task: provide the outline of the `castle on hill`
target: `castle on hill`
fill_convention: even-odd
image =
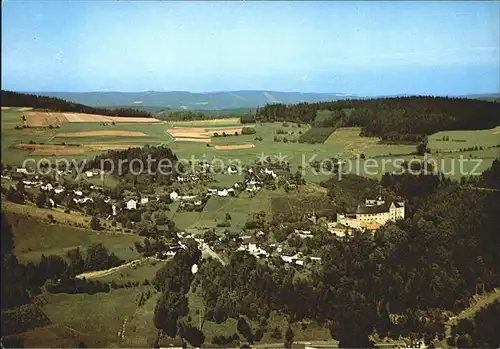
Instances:
[[[399,201],[386,203],[381,196],[374,199],[366,199],[363,205],[359,204],[355,212],[347,213],[337,213],[337,223],[348,228],[366,230],[375,230],[390,221],[394,222],[397,220],[405,218],[405,206],[403,201]]]

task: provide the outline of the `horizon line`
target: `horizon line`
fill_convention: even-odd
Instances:
[[[234,92],[268,92],[287,93],[332,95],[340,97],[344,96],[349,97],[382,97],[405,96],[411,97],[412,96],[424,96],[447,97],[485,96],[494,95],[500,95],[500,91],[476,93],[458,94],[431,94],[419,93],[413,94],[409,93],[377,94],[373,95],[369,94],[364,95],[335,92],[308,92],[294,91],[272,90],[250,90],[243,89],[227,90],[217,90],[202,92],[193,92],[185,90],[168,90],[164,91],[160,90],[130,91],[107,90],[79,91],[56,91],[52,90],[42,91],[15,90],[11,89],[2,89],[2,91],[9,91],[21,93],[34,94],[60,93],[75,94],[107,93],[133,94],[144,93],[179,93],[202,94],[229,93]]]

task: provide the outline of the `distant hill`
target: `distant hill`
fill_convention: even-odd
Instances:
[[[265,91],[232,91],[201,93],[195,93],[180,91],[164,92],[148,91],[146,92],[87,92],[83,93],[71,92],[43,92],[37,93],[95,107],[132,107],[137,108],[142,106],[147,107],[192,110],[214,110],[248,108],[256,108],[267,104],[274,103],[294,104],[301,102],[308,102],[329,101],[350,98],[356,98],[356,96],[333,93],[311,93],[289,92]]]
[[[243,108],[221,109],[193,109],[195,110],[188,109],[186,110],[182,108],[156,107],[152,106],[140,105],[129,106],[123,105],[119,105],[117,106],[103,106],[103,108],[113,109],[116,108],[126,108],[133,107],[134,109],[152,114],[155,117],[161,118],[175,112],[195,112],[200,113],[206,116],[217,117],[230,117],[245,115],[254,115],[256,108]]]
[[[493,93],[491,94],[480,94],[468,95],[464,96],[465,98],[482,100],[491,101],[500,101],[500,93]]]
[[[141,111],[130,107],[124,108],[116,108],[112,109],[104,108],[99,108],[51,96],[24,93],[1,90],[1,100],[2,106],[19,107],[28,107],[59,112],[70,112],[96,114],[111,116],[130,117],[151,117],[150,113],[146,111]]]

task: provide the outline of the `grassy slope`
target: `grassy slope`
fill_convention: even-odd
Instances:
[[[429,137],[429,146],[432,150],[451,151],[449,150],[456,151],[461,148],[478,147],[485,147],[497,144],[500,144],[500,126],[492,130],[459,131],[445,131],[436,133]],[[442,141],[442,137],[446,136],[449,137],[449,141]],[[500,150],[498,150],[499,154]]]
[[[138,258],[139,254],[135,250],[131,250],[135,241],[140,241],[144,239],[134,234],[126,234],[107,232],[98,232],[85,228],[76,227],[69,224],[83,224],[88,227],[90,217],[75,213],[67,214],[57,210],[41,209],[34,206],[16,204],[3,200],[2,209],[12,227],[15,241],[15,253],[21,262],[33,261],[38,262],[42,253],[46,255],[54,254],[63,256],[68,250],[78,247],[83,248],[95,243],[101,243],[120,258],[128,260]],[[49,224],[47,214],[53,214],[57,224]]]
[[[238,231],[242,229],[248,217],[251,213],[262,211],[269,213],[271,212],[271,198],[275,195],[279,194],[263,189],[257,193],[254,197],[250,197],[247,193],[242,193],[237,197],[220,197],[214,196],[209,199],[202,212],[188,212],[176,210],[174,205],[169,213],[169,217],[174,220],[180,229],[187,229],[194,232],[198,231],[202,231],[209,228],[215,228],[217,223],[225,220],[226,213],[231,214],[231,227],[228,227],[229,230]]]
[[[125,347],[146,347],[151,344],[156,333],[153,322],[154,307],[157,295],[152,287],[148,286],[112,290],[108,293],[100,293],[92,295],[86,294],[45,294],[48,303],[41,308],[54,324],[66,326],[78,332],[87,334],[99,339],[105,346],[110,347],[116,346]],[[149,289],[154,295],[141,307],[137,307],[137,299],[141,293]],[[122,330],[126,318],[124,339],[117,334]]]

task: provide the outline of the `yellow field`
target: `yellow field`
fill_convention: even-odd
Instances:
[[[177,142],[194,142],[207,143],[211,143],[211,139],[209,138],[205,138],[187,137],[176,137],[175,140]]]
[[[240,124],[240,118],[227,118],[225,119],[215,119],[203,120],[181,121],[165,121],[165,123],[171,124],[176,125],[174,124],[178,124],[185,125],[183,124],[197,125],[201,125],[232,124]]]
[[[86,137],[113,136],[134,137],[144,137],[148,135],[143,132],[133,131],[111,130],[98,130],[94,131],[70,132],[57,133],[56,137]]]
[[[154,118],[138,117],[114,117],[96,114],[74,113],[49,112],[41,111],[31,111],[33,110],[24,112],[26,119],[26,124],[30,127],[42,127],[58,125],[65,123],[81,122],[118,123],[144,123],[148,124],[157,123],[162,123],[162,121]],[[27,110],[27,108],[22,108],[23,110]]]
[[[234,145],[219,145],[215,146],[215,149],[218,150],[234,150],[245,149],[254,148],[256,144],[250,143],[246,144]]]

